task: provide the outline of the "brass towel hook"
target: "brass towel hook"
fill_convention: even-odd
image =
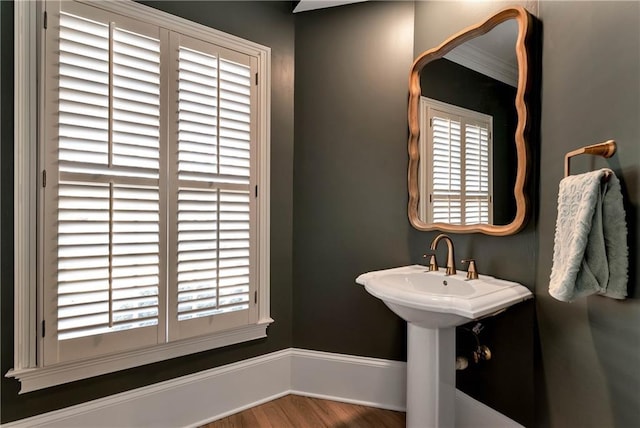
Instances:
[[[601,156],[606,158],[610,158],[616,151],[616,144],[614,140],[608,140],[601,143],[583,147],[570,152],[565,155],[565,164],[564,177],[568,177],[570,174],[570,158],[582,154],[588,154]],[[604,178],[608,179],[608,175]]]

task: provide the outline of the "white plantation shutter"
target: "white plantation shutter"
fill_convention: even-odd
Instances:
[[[45,265],[49,267],[45,294],[47,327],[45,360],[47,364],[143,347],[248,325],[257,321],[256,282],[256,180],[254,155],[255,126],[255,82],[256,58],[120,16],[74,2],[62,2],[59,17],[59,36],[55,39],[59,96],[51,101],[55,119],[55,156],[49,157],[46,201],[49,223],[58,225],[46,231]]]
[[[252,116],[254,66],[250,57],[176,34],[171,37],[171,50],[177,74],[175,95],[177,99],[178,117],[174,132],[177,138],[176,178],[169,193],[174,196],[170,203],[175,212],[176,223],[170,233],[170,250],[177,263],[169,278],[177,283],[177,291],[169,300],[170,339],[180,339],[249,323],[255,321],[255,282],[252,269],[253,256],[255,202],[252,196],[255,186],[252,170],[252,136],[254,132]]]
[[[491,120],[490,116],[424,98],[423,120],[427,125],[427,147],[426,156],[429,166],[423,186],[427,189],[428,201],[423,201],[426,220],[431,223],[439,222],[459,225],[480,224],[492,224],[491,145]]]
[[[469,121],[465,121],[465,211],[465,224],[490,224],[490,180],[489,167],[490,163],[489,154],[489,132],[487,123],[473,123]]]
[[[55,226],[50,232],[55,246],[45,249],[45,265],[51,268],[45,280],[53,280],[53,286],[45,289],[45,308],[48,332],[45,338],[45,363],[52,363],[155,344],[164,333],[162,307],[166,285],[162,274],[163,242],[161,216],[162,195],[160,188],[160,31],[158,27],[131,22],[117,15],[109,15],[86,6],[63,1],[59,17],[57,68],[59,72],[57,110],[57,149],[47,170],[49,181],[47,188]]]
[[[432,137],[431,154],[432,163],[431,184],[432,189],[431,196],[433,222],[445,222],[455,224],[460,224],[461,205],[462,165],[462,139],[459,121],[452,120],[444,114],[434,114],[430,121]]]

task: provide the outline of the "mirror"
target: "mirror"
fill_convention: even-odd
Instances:
[[[410,74],[408,115],[409,121],[409,218],[412,225],[419,230],[439,230],[458,233],[475,232],[502,236],[516,233],[524,227],[527,215],[527,201],[525,190],[528,164],[526,134],[528,111],[526,92],[529,86],[527,42],[531,31],[531,16],[523,7],[515,7],[502,10],[485,21],[452,36],[437,47],[424,52],[415,61]]]

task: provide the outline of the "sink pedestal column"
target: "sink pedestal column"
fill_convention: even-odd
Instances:
[[[455,424],[455,327],[451,327],[436,329],[422,327],[412,323],[407,323],[408,345],[407,360],[407,409],[406,424],[407,428],[453,428]]]

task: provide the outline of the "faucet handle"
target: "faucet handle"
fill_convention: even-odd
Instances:
[[[469,265],[466,278],[470,280],[474,279],[478,279],[478,274],[476,266],[476,263],[474,259],[465,259],[460,261],[463,263],[468,263]]]
[[[427,253],[429,254],[425,254],[421,257],[425,258],[429,257],[429,261],[428,270],[431,271],[438,271],[439,268],[437,262],[435,253]]]

